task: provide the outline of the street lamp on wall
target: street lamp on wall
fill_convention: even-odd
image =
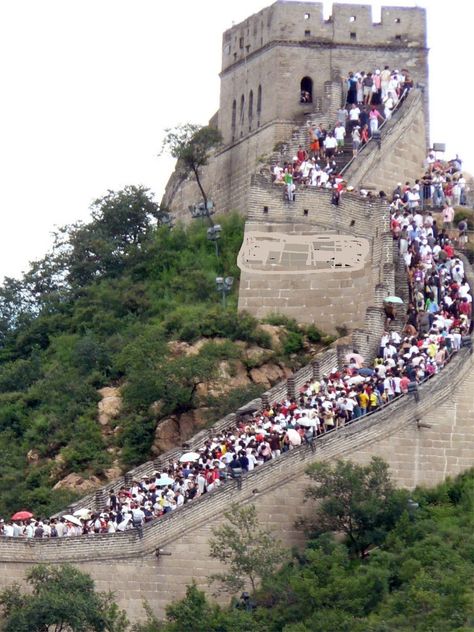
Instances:
[[[234,282],[234,278],[230,276],[226,277],[222,277],[218,276],[220,277],[216,277],[216,290],[222,295],[222,299],[223,307],[226,308],[226,299],[227,295],[231,290]]]

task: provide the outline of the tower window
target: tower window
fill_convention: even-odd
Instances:
[[[232,106],[232,114],[231,125],[233,133],[234,133],[236,124],[236,101],[234,98]]]
[[[253,90],[250,90],[249,96],[248,111],[248,117],[250,123],[253,117]]]
[[[305,37],[307,37],[311,36],[311,31],[309,30],[305,30],[304,33]]]
[[[351,32],[350,35],[350,39],[355,40],[357,39],[357,36],[355,32]]]
[[[240,122],[242,125],[244,118],[245,99],[244,95],[243,94],[241,97],[240,108]]]
[[[243,49],[244,45],[244,39],[245,38],[241,37],[239,39],[239,45],[240,49]]]
[[[261,85],[258,86],[257,103],[257,113],[260,114],[262,110],[262,89]]]
[[[350,16],[349,20],[351,23],[356,22],[356,16]]]
[[[401,35],[396,35],[395,38],[397,41],[401,41],[402,38]]]
[[[394,22],[398,24],[402,23],[401,22],[401,19],[397,17],[397,18],[394,19]]]
[[[309,20],[310,18],[310,13],[305,13],[304,16],[304,20]]]
[[[312,103],[313,99],[313,82],[311,78],[305,75],[302,79],[300,83],[300,103]]]

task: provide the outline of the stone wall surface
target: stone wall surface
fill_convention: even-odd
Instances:
[[[341,91],[336,84],[351,70],[389,66],[410,69],[416,81],[428,85],[425,10],[383,6],[381,24],[373,24],[369,6],[334,5],[331,20],[324,20],[321,3],[277,2],[224,33],[220,112],[214,118],[224,135],[224,145],[214,156],[204,174],[204,184],[219,213],[235,209],[249,216],[248,229],[279,231],[283,223],[288,234],[318,230],[366,238],[370,243],[370,258],[361,277],[344,272],[338,279],[325,276],[325,291],[310,279],[310,291],[321,291],[317,304],[331,301],[332,323],[335,327],[342,303],[340,294],[353,292],[352,309],[352,337],[316,356],[312,363],[238,411],[217,422],[213,429],[201,431],[188,442],[190,449],[197,448],[215,431],[233,426],[244,408],[259,410],[263,405],[296,392],[303,383],[339,367],[345,354],[353,348],[369,359],[375,354],[383,327],[382,299],[395,291],[396,276],[386,208],[379,200],[369,201],[349,194],[334,208],[326,191],[299,190],[295,204],[284,203],[282,191],[257,174],[278,143],[297,136],[309,115],[331,118]],[[92,575],[99,590],[112,590],[133,621],[144,617],[142,601],[146,600],[160,617],[166,605],[184,595],[186,585],[193,579],[207,591],[207,577],[220,566],[209,558],[208,541],[213,528],[222,523],[224,513],[231,503],[255,503],[261,521],[287,546],[303,544],[302,533],[295,528],[295,520],[310,508],[303,503],[307,466],[314,461],[347,458],[365,464],[375,455],[387,460],[396,483],[411,488],[419,484],[434,484],[474,464],[474,435],[473,356],[463,348],[441,373],[419,387],[419,401],[407,396],[349,426],[316,439],[314,452],[309,445],[292,450],[243,477],[241,488],[234,481],[145,527],[143,539],[137,532],[42,541],[0,539],[0,587],[22,580],[28,568],[39,562],[70,562]],[[410,94],[405,113],[383,128],[381,149],[372,142],[348,170],[352,185],[362,184],[385,189],[395,180],[414,177],[424,156],[428,131],[427,92]],[[81,499],[74,507],[103,508],[109,490],[159,469],[182,452],[180,447],[127,473],[122,478]],[[292,300],[280,292],[307,292],[306,278],[283,288],[284,277],[274,284],[257,287],[263,280],[242,275],[242,299]],[[176,215],[190,217],[186,208],[200,200],[195,182],[182,182],[175,174],[168,184],[164,201]],[[313,109],[298,103],[301,77],[312,77],[314,89]],[[171,555],[155,555],[158,548]],[[235,125],[231,116],[235,99]],[[259,85],[262,99],[258,108]]]
[[[414,177],[421,173],[423,162],[426,156],[426,148],[424,142],[426,130],[423,96],[422,91],[412,90],[406,100],[392,120],[388,121],[381,130],[381,147],[375,142],[370,142],[357,158],[348,167],[343,174],[348,183],[354,186],[370,188],[376,191],[384,190],[389,196],[399,182],[414,181]]]
[[[263,177],[254,176],[250,193],[250,208],[244,234],[244,241],[238,260],[241,273],[239,292],[239,309],[247,311],[259,318],[278,312],[303,322],[314,323],[326,332],[333,333],[340,327],[346,327],[350,330],[364,326],[368,307],[376,304],[376,287],[381,287],[383,296],[388,296],[393,288],[392,247],[387,206],[377,199],[368,201],[355,194],[343,194],[339,206],[332,205],[330,192],[307,188],[298,190],[295,201],[290,203],[283,199],[283,186],[270,184]],[[369,255],[359,268],[348,267],[318,271],[307,269],[296,276],[289,270],[281,270],[277,273],[243,266],[243,255],[248,239],[263,231],[269,234],[280,233],[299,239],[308,234],[351,235],[369,243]]]
[[[407,69],[416,83],[426,86],[422,100],[426,125],[416,132],[412,141],[423,154],[428,143],[428,77],[425,10],[417,8],[382,7],[380,23],[373,24],[370,6],[334,4],[330,20],[324,20],[321,3],[279,1],[228,30],[223,34],[220,103],[218,114],[213,117],[223,136],[223,144],[203,171],[204,182],[218,212],[238,211],[246,215],[248,208],[248,190],[250,178],[258,167],[259,157],[270,156],[278,143],[288,142],[294,129],[308,120],[330,126],[335,122],[335,113],[345,92],[344,81],[350,71],[371,70],[385,67]],[[188,206],[196,203],[201,197],[194,181],[181,182],[175,173],[168,183],[162,203],[181,219],[189,219]],[[311,80],[313,101],[309,104],[300,104],[301,83],[304,77]]]
[[[418,484],[434,484],[473,465],[474,461],[474,398],[472,392],[474,373],[473,356],[464,348],[442,372],[420,387],[418,404],[411,396],[404,397],[388,406],[383,410],[345,428],[328,434],[317,440],[314,453],[308,445],[293,450],[244,477],[241,490],[232,482],[180,510],[146,527],[144,537],[140,539],[135,532],[106,536],[90,536],[52,541],[29,541],[6,539],[0,541],[1,587],[20,579],[31,565],[40,561],[56,563],[70,561],[93,576],[100,590],[114,590],[119,603],[134,620],[143,616],[142,600],[147,599],[156,613],[162,615],[167,603],[184,595],[185,585],[195,578],[200,587],[207,590],[207,576],[218,569],[218,565],[208,557],[208,541],[212,528],[222,522],[224,511],[233,503],[255,502],[262,524],[273,530],[286,546],[302,544],[302,536],[293,523],[308,507],[303,504],[303,495],[307,480],[303,471],[313,461],[346,458],[366,464],[372,456],[380,456],[388,461],[394,479],[398,484],[411,488]],[[172,555],[156,557],[155,552],[159,548]]]

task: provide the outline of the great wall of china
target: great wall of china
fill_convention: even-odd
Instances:
[[[305,468],[314,461],[346,458],[366,464],[373,455],[383,457],[389,464],[394,480],[401,486],[431,485],[474,465],[474,399],[472,392],[474,365],[471,349],[466,346],[438,374],[420,386],[416,398],[410,394],[352,424],[319,437],[312,446],[303,445],[243,476],[241,482],[233,481],[144,527],[143,538],[134,530],[114,534],[32,541],[4,537],[0,542],[1,587],[23,579],[26,571],[37,562],[59,563],[70,562],[93,577],[99,590],[112,590],[133,621],[143,617],[143,600],[147,600],[156,614],[163,615],[165,606],[184,595],[186,585],[194,579],[199,587],[208,590],[207,577],[219,567],[209,556],[208,543],[212,528],[223,522],[223,513],[232,502],[256,504],[260,521],[288,546],[302,544],[302,533],[295,528],[295,520],[304,513]],[[223,127],[228,145],[217,154],[206,178],[214,187],[213,198],[221,209],[239,208],[247,217],[246,238],[256,233],[327,237],[366,240],[362,265],[322,272],[314,270],[291,274],[289,269],[270,275],[242,266],[239,307],[261,315],[284,304],[288,315],[299,318],[303,311],[332,328],[344,325],[351,330],[351,338],[337,342],[288,380],[189,440],[189,448],[197,448],[218,430],[232,426],[247,407],[256,409],[295,393],[307,380],[317,378],[342,363],[347,352],[356,349],[368,359],[375,356],[384,325],[383,298],[393,292],[407,298],[406,276],[390,235],[387,205],[378,199],[368,200],[347,193],[337,208],[331,205],[327,191],[302,191],[291,206],[284,202],[280,191],[260,172],[256,159],[263,147],[269,155],[277,141],[298,142],[307,121],[301,121],[301,107],[284,94],[285,112],[261,113],[261,121],[241,135],[230,120]],[[321,91],[318,116],[330,116],[340,97],[334,69],[344,73],[352,63],[373,66],[383,50],[389,63],[420,65],[420,81],[427,79],[423,10],[382,8],[382,25],[378,29],[372,24],[367,6],[334,5],[332,21],[323,22],[321,3],[279,2],[224,33],[223,89],[220,108],[230,112],[238,90],[228,86],[229,76],[245,72],[257,81],[281,47],[279,69],[284,74],[286,65],[297,68],[297,89],[300,75],[306,76],[308,59],[326,64],[314,92]],[[349,167],[346,175],[356,185],[369,182],[375,187],[386,187],[409,173],[412,178],[418,171],[426,149],[427,117],[426,93],[415,89],[392,122],[383,129],[381,147],[373,143]],[[103,510],[109,489],[151,473],[182,452],[179,447],[131,471],[118,480],[81,499],[67,510],[85,507]],[[192,183],[178,185],[172,178],[166,195],[177,213],[196,200]],[[409,24],[401,42],[394,27],[398,18]],[[359,41],[354,43],[348,24],[357,24]],[[295,35],[301,21],[310,35]],[[474,287],[474,275],[469,271],[469,283]],[[221,179],[214,176],[225,165]],[[281,28],[287,24],[283,39]]]

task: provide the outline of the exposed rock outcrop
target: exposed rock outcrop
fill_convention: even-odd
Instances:
[[[103,426],[109,425],[110,421],[118,416],[122,408],[122,399],[120,389],[116,387],[105,387],[98,390],[98,392],[102,399],[98,402],[98,417],[99,423]]]
[[[70,490],[83,493],[94,489],[103,483],[98,477],[92,476],[87,479],[80,475],[75,473],[71,473],[64,478],[56,483],[53,488],[54,490],[63,489],[70,489]]]

